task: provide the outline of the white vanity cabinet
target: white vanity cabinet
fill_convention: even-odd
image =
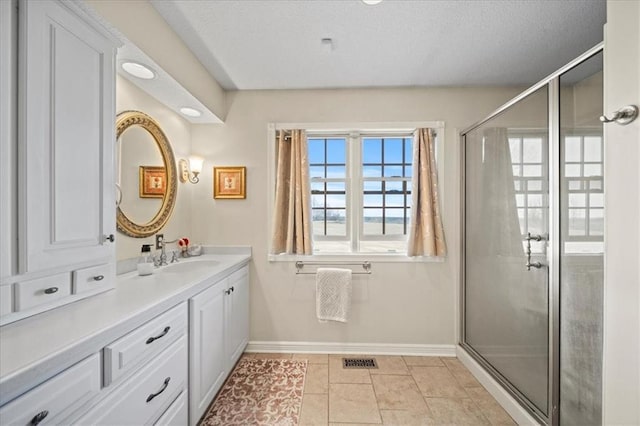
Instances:
[[[231,370],[242,354],[248,342],[249,334],[249,281],[248,266],[237,271],[229,276],[227,286],[230,293],[226,295],[225,302],[225,318],[227,326],[225,342],[226,364],[228,371],[232,371]]]
[[[190,354],[189,391],[190,395],[189,414],[189,423],[195,426],[220,389],[224,381],[243,352],[248,341],[249,329],[249,280],[248,267],[245,266],[190,299],[190,337],[189,348]]]
[[[96,353],[50,379],[18,398],[0,408],[0,425],[7,425],[64,424],[71,414],[76,411],[100,392],[101,380],[100,356]]]
[[[0,223],[0,231],[9,238],[1,244],[3,260],[0,281],[2,299],[0,325],[112,288],[115,281],[115,197],[114,174],[115,112],[115,55],[118,42],[101,24],[83,11],[79,2],[51,0],[41,1],[18,0],[2,2],[18,8],[18,12],[2,18],[12,24],[14,35],[3,35],[3,45],[9,43],[16,49],[17,55],[10,59],[18,62],[16,76],[3,71],[2,82],[12,81],[17,88],[17,105],[2,105],[2,121],[17,129],[17,134],[9,134],[7,151],[17,162],[16,168],[0,174],[0,204],[8,211]]]
[[[188,394],[188,349],[187,326],[187,303],[183,302],[135,329],[106,346],[103,350],[103,391],[99,399],[87,413],[72,423],[79,424],[112,425],[134,425],[151,424],[161,421],[167,424],[186,424],[188,419],[184,400]]]
[[[138,425],[145,424],[176,425],[196,424],[215,397],[246,347],[249,331],[249,254],[227,255],[203,260],[214,265],[203,269],[195,259],[192,272],[185,266],[178,275],[168,268],[145,278],[132,273],[119,276],[117,288],[112,292],[4,327],[0,335],[0,408],[0,425],[28,424],[33,420],[46,424]]]

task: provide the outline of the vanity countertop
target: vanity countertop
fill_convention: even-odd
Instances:
[[[115,289],[111,291],[55,309],[0,327],[0,405],[5,403],[73,364],[98,351],[111,342],[170,308],[190,298],[231,273],[247,264],[251,258],[251,248],[231,251],[235,254],[208,254],[180,262],[181,267],[172,272],[169,265],[148,276],[140,276],[135,272],[118,275]],[[196,267],[191,270],[185,264],[196,261],[215,261],[214,266],[210,263],[206,268]]]

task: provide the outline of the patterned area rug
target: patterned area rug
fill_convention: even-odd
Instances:
[[[224,426],[240,425],[244,426],[249,425],[297,425],[299,420],[307,365],[307,361],[300,361],[272,359],[243,359],[237,365],[235,369],[222,388],[213,404],[203,418],[199,426],[225,425]]]

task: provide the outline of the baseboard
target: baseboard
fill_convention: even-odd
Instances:
[[[540,423],[533,417],[487,372],[461,347],[457,345],[456,350],[456,354],[458,358],[476,378],[519,425],[536,425]]]
[[[321,342],[251,341],[247,345],[246,352],[275,353],[319,353],[352,354],[393,355],[434,356],[452,357],[456,356],[456,345],[420,344],[398,344],[376,343],[352,343],[330,342]]]

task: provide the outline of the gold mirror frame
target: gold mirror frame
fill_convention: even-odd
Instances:
[[[126,216],[119,206],[117,208],[117,227],[119,231],[131,237],[138,238],[144,238],[155,234],[164,226],[170,217],[176,201],[177,187],[177,175],[175,159],[171,146],[166,136],[156,121],[146,114],[139,111],[125,111],[118,114],[116,120],[116,138],[120,138],[123,132],[132,126],[138,125],[142,127],[150,133],[155,141],[160,151],[165,166],[167,183],[166,190],[162,200],[162,205],[158,212],[152,220],[145,224],[139,224],[132,221]]]

